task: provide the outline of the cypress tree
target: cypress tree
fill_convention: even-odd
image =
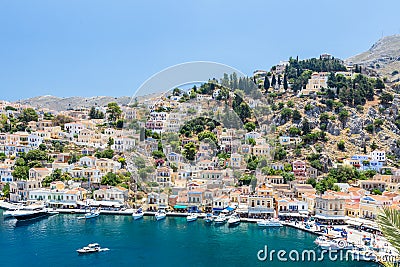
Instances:
[[[284,74],[283,82],[283,86],[286,91],[288,88],[287,76],[285,75]]]
[[[271,82],[272,87],[275,87],[276,83],[276,79],[275,74],[273,74]]]
[[[267,91],[269,89],[270,85],[269,79],[266,75],[264,82],[264,89]]]

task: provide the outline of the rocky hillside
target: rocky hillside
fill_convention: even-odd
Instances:
[[[360,65],[375,70],[380,76],[385,77],[390,81],[400,81],[400,35],[393,35],[384,37],[379,40],[367,51],[347,59],[346,62]]]
[[[276,102],[283,102],[286,106],[289,101],[295,104],[292,110],[298,110],[302,116],[301,120],[286,119],[282,117],[282,110],[278,110],[274,111],[271,119],[273,124],[277,125],[277,130],[274,135],[279,134],[290,134],[290,128],[294,128],[303,129],[305,120],[309,122],[310,132],[317,133],[324,129],[326,136],[326,141],[320,140],[308,143],[312,145],[303,146],[301,150],[301,154],[296,155],[296,148],[288,149],[289,157],[306,159],[309,154],[316,152],[316,146],[320,149],[322,158],[326,158],[328,162],[334,162],[353,155],[367,153],[375,149],[379,149],[387,151],[390,159],[388,164],[396,167],[400,154],[400,130],[395,124],[398,119],[399,99],[395,94],[394,100],[383,108],[376,95],[374,101],[369,101],[361,108],[355,108],[347,106],[341,108],[348,110],[348,116],[344,119],[340,119],[340,112],[334,108],[329,108],[324,99],[318,97],[315,99],[308,99],[286,96],[283,98],[278,98]],[[344,141],[344,150],[338,149],[338,142]]]
[[[48,108],[53,110],[60,111],[70,109],[85,108],[89,108],[93,106],[105,106],[111,102],[116,102],[120,105],[126,105],[130,103],[131,97],[126,96],[120,97],[103,96],[87,97],[64,97],[64,98],[48,95],[44,96],[40,96],[18,101],[18,103],[31,105],[36,108]],[[138,101],[151,97],[151,95],[148,96],[138,97]]]

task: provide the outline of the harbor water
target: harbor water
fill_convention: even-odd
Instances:
[[[332,261],[326,257],[324,261],[303,262],[300,256],[298,260],[290,260],[286,254],[287,262],[279,261],[276,255],[261,262],[256,254],[267,246],[268,251],[284,249],[285,251],[296,250],[300,252],[304,249],[318,251],[314,242],[316,236],[290,227],[283,227],[272,229],[260,229],[256,224],[242,223],[234,228],[229,228],[227,224],[220,226],[206,224],[202,219],[189,223],[182,217],[169,217],[161,221],[155,221],[153,217],[148,216],[136,221],[130,216],[101,215],[95,219],[83,220],[78,219],[79,215],[63,214],[27,222],[18,222],[13,219],[3,219],[0,210],[0,253],[2,266],[149,266],[303,266],[311,267],[315,266],[334,267],[378,266],[377,264],[340,260]],[[94,254],[79,255],[75,250],[95,241],[111,250]]]

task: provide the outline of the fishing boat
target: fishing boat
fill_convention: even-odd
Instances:
[[[155,218],[157,221],[162,220],[166,218],[166,212],[163,210],[159,210],[159,211],[155,213]]]
[[[265,219],[257,221],[257,225],[260,227],[281,227],[282,225],[282,223],[277,220],[268,220]]]
[[[225,215],[223,214],[218,215],[215,219],[214,222],[216,225],[220,225],[226,223],[226,219],[227,219]]]
[[[227,222],[228,222],[228,226],[231,227],[238,226],[240,223],[240,217],[236,214],[232,214],[234,215],[231,215]]]
[[[80,249],[76,250],[79,254],[96,253],[96,252],[107,251],[110,249],[106,248],[101,248],[99,244],[97,243],[91,243],[93,244],[88,244],[88,246],[86,246]]]
[[[211,223],[214,219],[212,214],[208,213],[208,215],[207,213],[204,219],[205,222],[207,223]]]
[[[143,208],[139,208],[137,211],[132,214],[133,219],[136,220],[143,218],[144,213],[142,209]]]
[[[197,220],[198,216],[196,213],[190,213],[189,215],[188,213],[187,219],[186,217],[187,222],[192,222]]]

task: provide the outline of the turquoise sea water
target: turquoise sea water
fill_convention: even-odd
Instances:
[[[136,266],[311,266],[322,266],[326,267],[337,266],[378,266],[373,264],[358,262],[295,262],[261,261],[257,260],[257,252],[267,245],[269,249],[315,249],[314,240],[316,236],[287,227],[282,227],[278,229],[259,229],[256,224],[242,223],[237,227],[231,229],[226,225],[221,226],[207,225],[200,219],[195,222],[187,223],[185,218],[169,218],[165,220],[156,222],[152,217],[146,217],[141,220],[135,221],[129,216],[117,216],[101,215],[97,218],[85,221],[76,219],[79,215],[60,215],[55,216],[25,223],[21,223],[11,219],[3,219],[0,214],[0,253],[2,266]],[[75,250],[92,242],[98,242],[103,247],[108,247],[110,251],[86,255],[78,255]]]

